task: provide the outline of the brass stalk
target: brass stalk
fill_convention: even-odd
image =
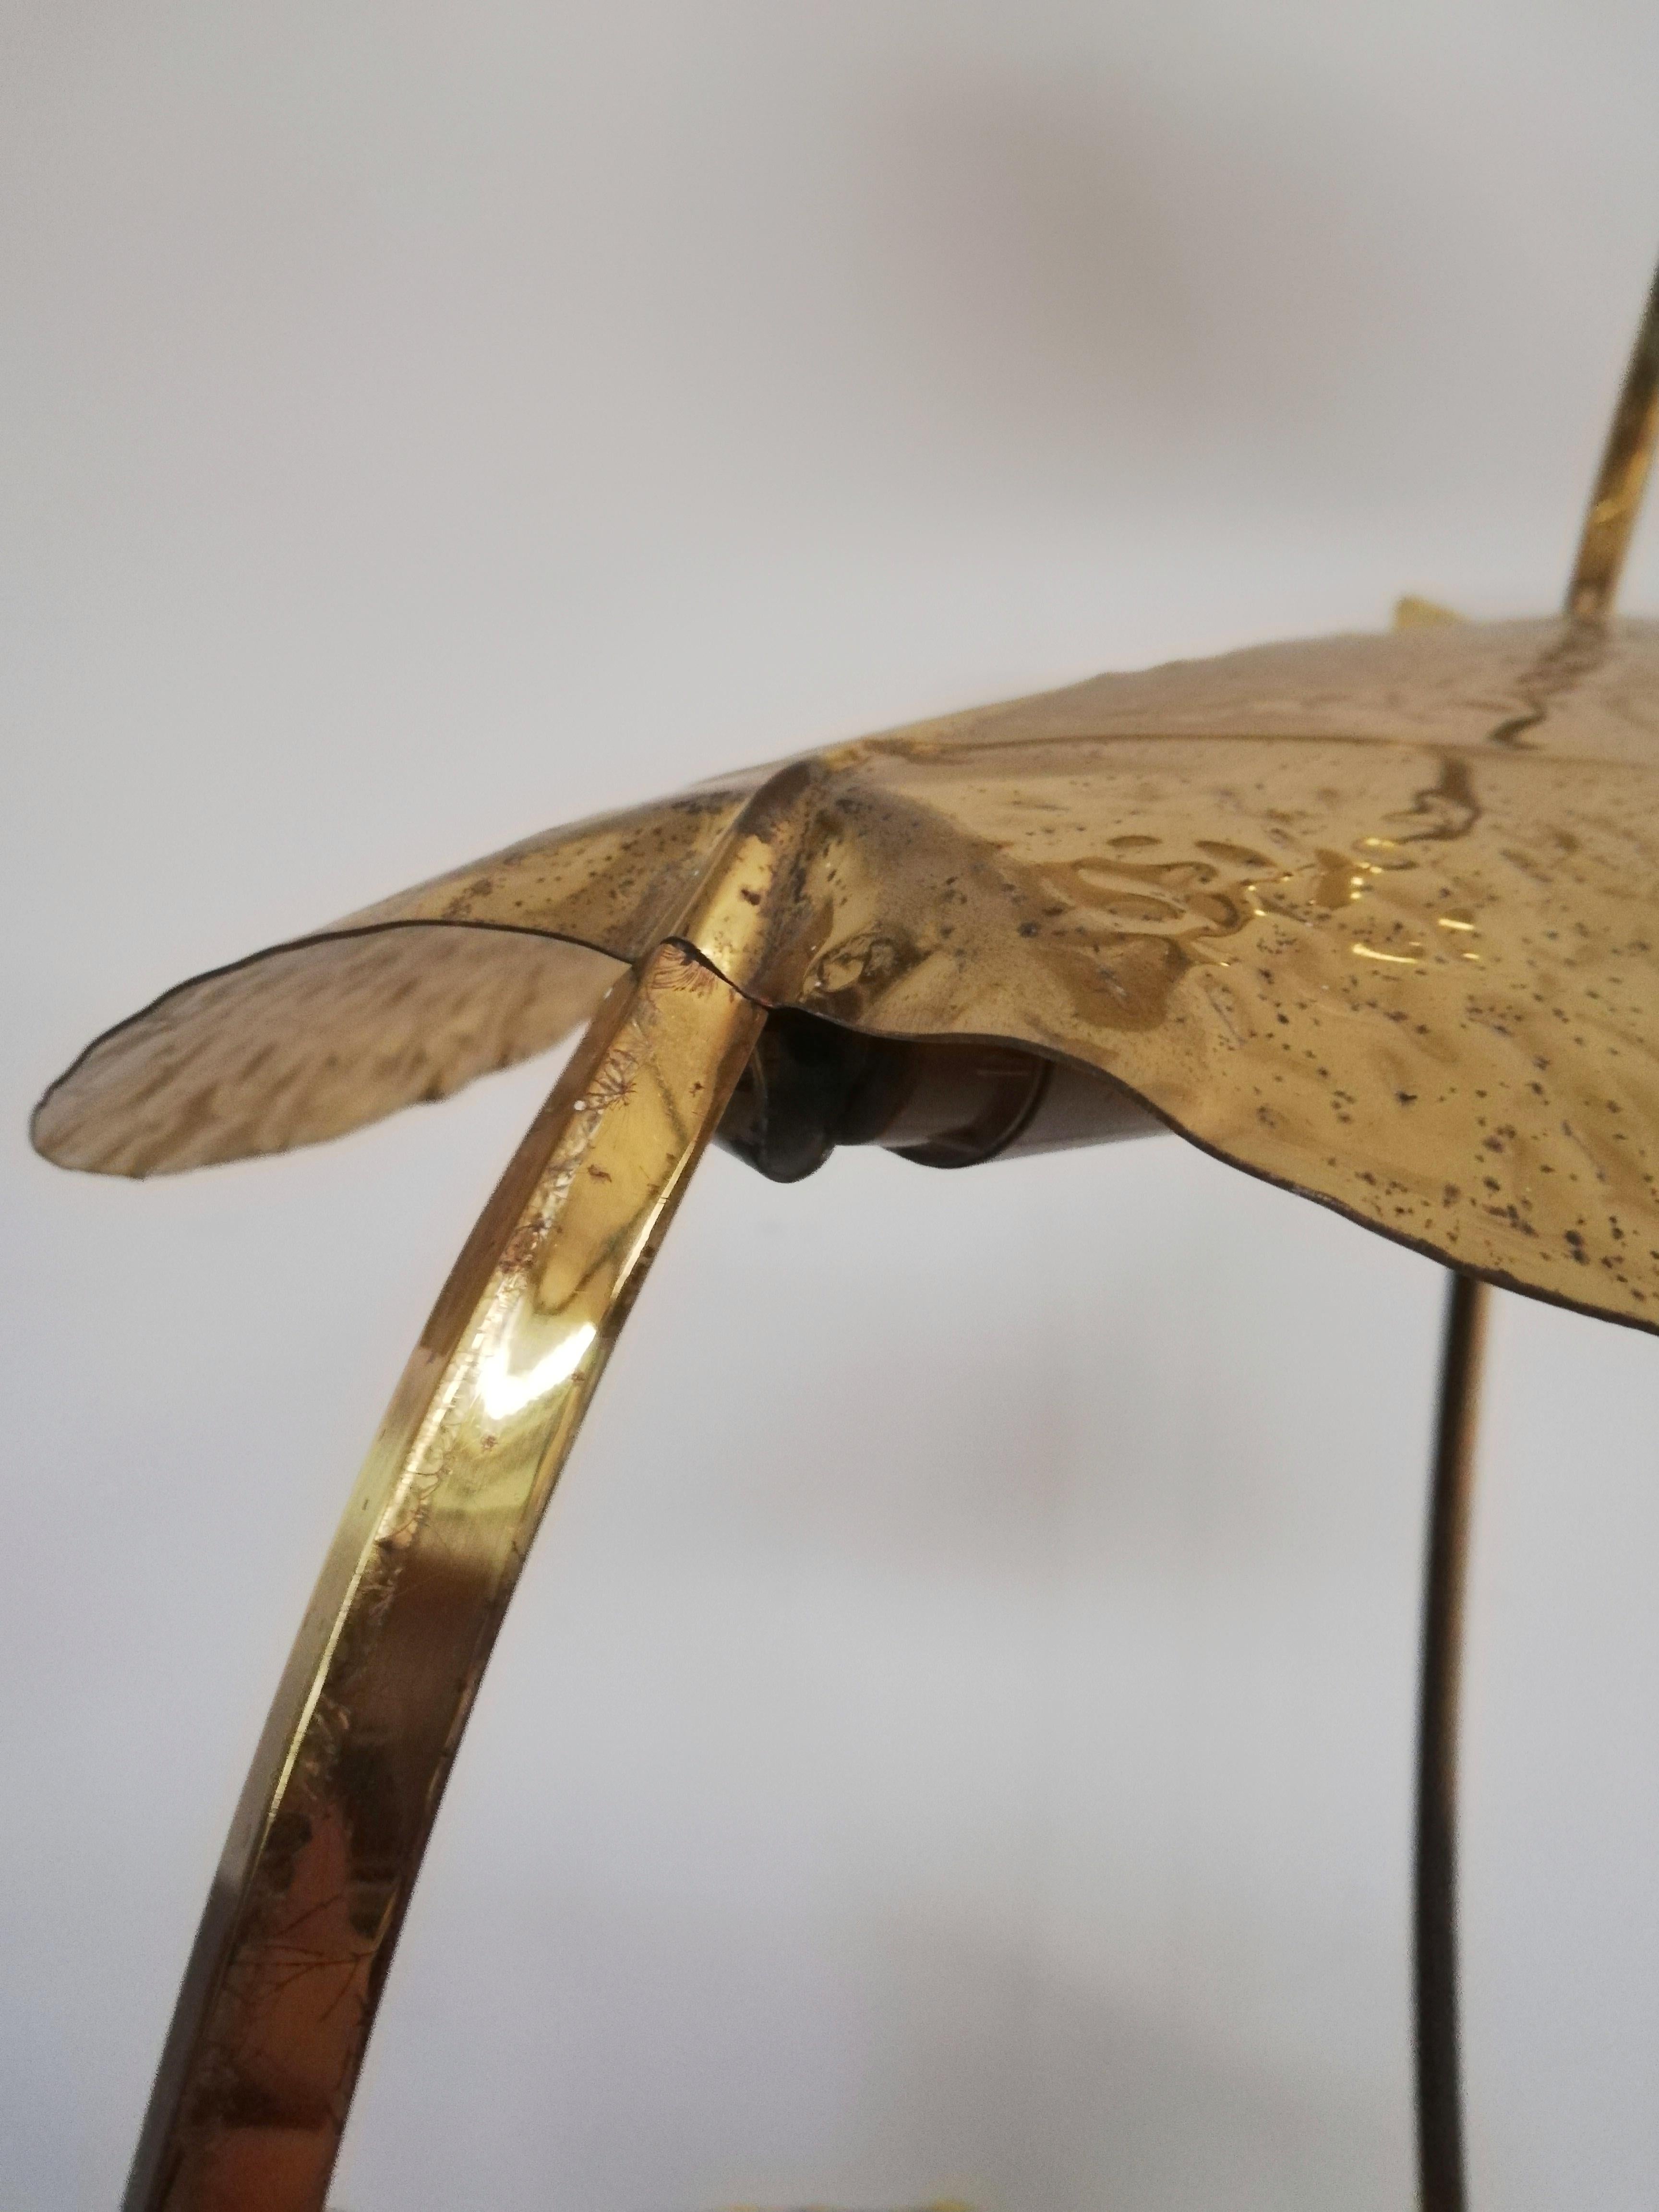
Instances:
[[[1474,1276],[1449,1274],[1427,1537],[1416,1804],[1413,1985],[1419,2191],[1423,2212],[1464,2212],[1465,2190],[1456,1964],[1455,1863],[1458,1735],[1463,1619],[1475,1462],[1482,1353],[1493,1292]]]
[[[408,1365],[337,1534],[259,1744],[190,1961],[125,2197],[126,2212],[321,2212],[371,2025],[421,1856],[495,1638],[527,1551],[617,1334],[759,1031],[763,1012],[679,945],[665,944],[612,988],[472,1232]]]
[[[1644,495],[1659,423],[1659,272],[1656,275],[1638,327],[1583,525],[1565,608],[1569,617],[1600,623],[1610,615]]]

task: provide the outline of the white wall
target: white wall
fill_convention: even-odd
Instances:
[[[1659,15],[1641,3],[994,5],[994,0],[108,6],[12,0],[3,80],[7,764],[3,866],[6,1510],[0,1576],[0,2200],[22,2212],[104,2212],[114,2201],[196,1915],[258,1720],[354,1464],[454,1248],[549,1077],[533,1067],[328,1150],[148,1188],[74,1181],[26,1153],[27,1105],[87,1036],[171,981],[543,825],[817,740],[1094,672],[1285,634],[1379,625],[1402,588],[1488,614],[1553,605],[1659,230]],[[945,1177],[854,1155],[794,1191],[710,1161],[619,1354],[503,1637],[408,1924],[336,2192],[352,2212],[661,2212],[732,2202],[892,2204],[950,2192],[991,2212],[1367,2212],[1410,2201],[1405,1910],[1416,1588],[1438,1278],[1430,1266],[1168,1142]],[[1650,2207],[1659,2157],[1658,1346],[1514,1301],[1500,1320],[1474,1571],[1466,1863],[1472,2160],[1479,2212]],[[1659,601],[1659,532],[1634,562],[1627,604]]]

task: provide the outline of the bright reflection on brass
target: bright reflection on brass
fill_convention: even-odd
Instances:
[[[1607,618],[1653,443],[1659,378],[1659,286],[1637,343],[1563,619],[1474,626],[1420,599],[1401,601],[1394,635],[1306,641],[1096,681],[823,750],[530,841],[173,992],[91,1046],[36,1109],[36,1145],[63,1165],[142,1176],[323,1140],[547,1048],[598,1006],[592,1026],[471,1240],[416,1351],[343,1522],[260,1747],[186,1979],[128,2196],[130,2212],[319,2212],[407,1892],[503,1607],[593,1384],[691,1166],[712,1133],[781,1182],[813,1171],[836,1144],[877,1141],[934,1166],[1172,1127],[1216,1154],[1432,1255],[1459,1272],[1442,1426],[1425,1722],[1422,1833],[1447,1845],[1419,1864],[1425,2189],[1435,2205],[1460,2205],[1449,1845],[1461,1510],[1471,1458],[1478,1277],[1651,1330],[1659,1319],[1659,624]]]

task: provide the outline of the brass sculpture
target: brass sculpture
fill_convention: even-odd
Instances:
[[[837,1143],[876,1142],[939,1166],[1165,1130],[1431,1255],[1455,1271],[1433,1512],[1419,1829],[1419,2127],[1425,2203],[1462,2205],[1452,1932],[1456,1630],[1484,1284],[1659,1331],[1659,623],[1612,621],[1609,609],[1653,441],[1659,361],[1656,287],[1616,417],[1564,617],[1492,626],[1407,617],[1394,635],[1282,645],[1091,683],[832,748],[527,842],[173,992],[91,1046],[36,1109],[34,1142],[62,1165],[141,1176],[322,1140],[550,1047],[585,1017],[591,1024],[467,1243],[408,1367],[341,1525],[259,1746],[191,1962],[129,2186],[128,2212],[319,2212],[410,1887],[503,1609],[607,1353],[704,1145],[714,1135],[780,1181],[810,1173]]]

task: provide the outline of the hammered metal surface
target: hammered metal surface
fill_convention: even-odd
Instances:
[[[586,1017],[618,971],[617,963],[583,948],[526,933],[434,927],[327,937],[276,951],[187,985],[99,1042],[36,1119],[36,1144],[62,1165],[138,1176],[279,1152],[337,1136],[412,1103],[447,1097],[474,1079],[547,1050]]]
[[[998,1036],[1103,1070],[1203,1146],[1469,1271],[1624,1321],[1659,1327],[1659,624],[1547,622],[1318,640],[1116,677],[885,734],[537,840],[397,897],[276,958],[282,988],[265,996],[261,963],[189,985],[94,1047],[42,1103],[35,1140],[66,1164],[146,1173],[327,1136],[545,1043],[602,986],[592,963],[532,991],[512,932],[570,940],[630,961],[676,933],[750,994],[887,1035]],[[380,1009],[372,977],[356,975],[340,1005],[306,984],[339,959],[338,932],[390,932],[387,976],[405,991]],[[488,952],[439,971],[445,942],[482,928]],[[482,1018],[477,1006],[495,990],[530,1013]],[[410,993],[422,993],[424,1045],[410,1050]]]

